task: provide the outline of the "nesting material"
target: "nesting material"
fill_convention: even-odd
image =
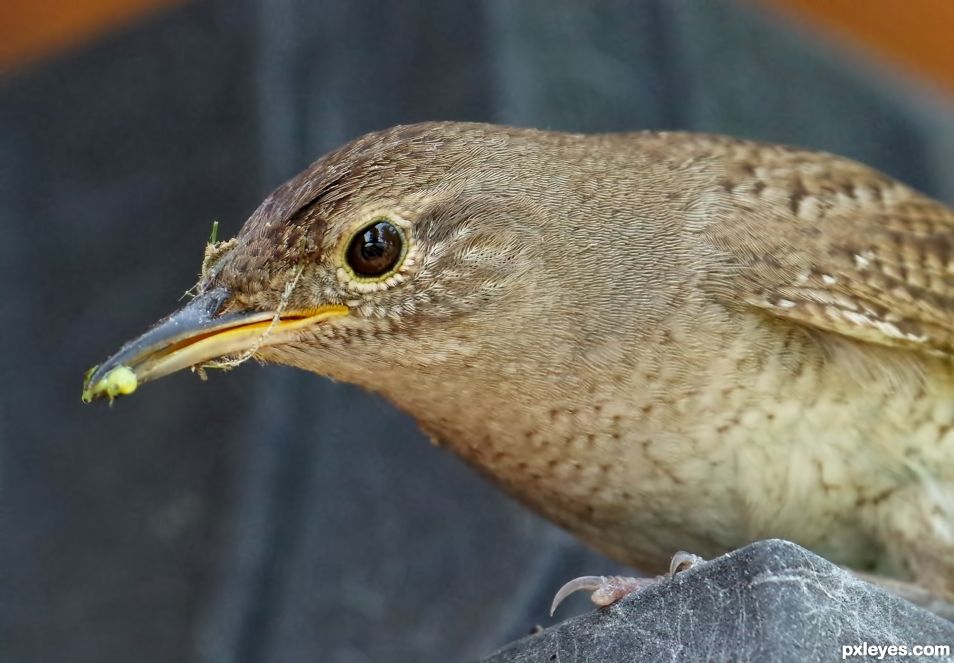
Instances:
[[[200,369],[211,368],[229,370],[238,366],[254,356],[261,347],[266,338],[280,320],[282,314],[286,309],[291,295],[296,287],[304,269],[302,264],[296,271],[293,279],[287,283],[279,303],[269,324],[250,348],[237,357],[233,358],[225,358],[209,362],[200,367]]]

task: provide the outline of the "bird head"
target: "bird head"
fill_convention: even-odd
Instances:
[[[237,238],[210,244],[192,300],[87,374],[84,399],[130,393],[137,385],[188,367],[230,367],[249,358],[291,365],[378,390],[407,379],[409,369],[424,373],[464,368],[489,353],[520,357],[522,329],[540,301],[539,279],[527,277],[545,262],[546,219],[527,194],[526,162],[537,160],[532,141],[518,141],[504,130],[472,125],[430,123],[400,127],[365,136],[325,156],[271,194],[245,223]]]

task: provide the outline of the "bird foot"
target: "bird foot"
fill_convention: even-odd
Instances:
[[[643,578],[619,576],[584,576],[573,579],[563,585],[557,592],[551,604],[550,615],[552,616],[559,605],[570,595],[578,591],[591,591],[590,599],[596,606],[603,607],[613,604],[632,592],[652,585],[664,579],[704,562],[703,557],[682,551],[678,551],[672,558],[669,571],[666,575],[649,578]]]

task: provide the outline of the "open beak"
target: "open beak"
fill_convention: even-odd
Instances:
[[[216,288],[197,296],[181,309],[167,317],[141,336],[127,343],[115,354],[87,374],[82,396],[85,403],[106,395],[110,398],[131,393],[141,383],[159,378],[184,368],[199,366],[217,359],[253,352],[259,348],[289,340],[288,332],[305,328],[328,319],[347,315],[348,307],[340,305],[330,305],[307,311],[295,310],[281,311],[277,318],[275,312],[241,312],[217,315],[229,298],[229,293],[224,288]]]

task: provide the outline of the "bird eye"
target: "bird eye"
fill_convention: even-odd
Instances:
[[[403,254],[403,235],[392,223],[384,219],[379,219],[361,230],[353,237],[347,250],[346,256],[348,264],[355,274],[362,277],[379,277],[393,270]]]

